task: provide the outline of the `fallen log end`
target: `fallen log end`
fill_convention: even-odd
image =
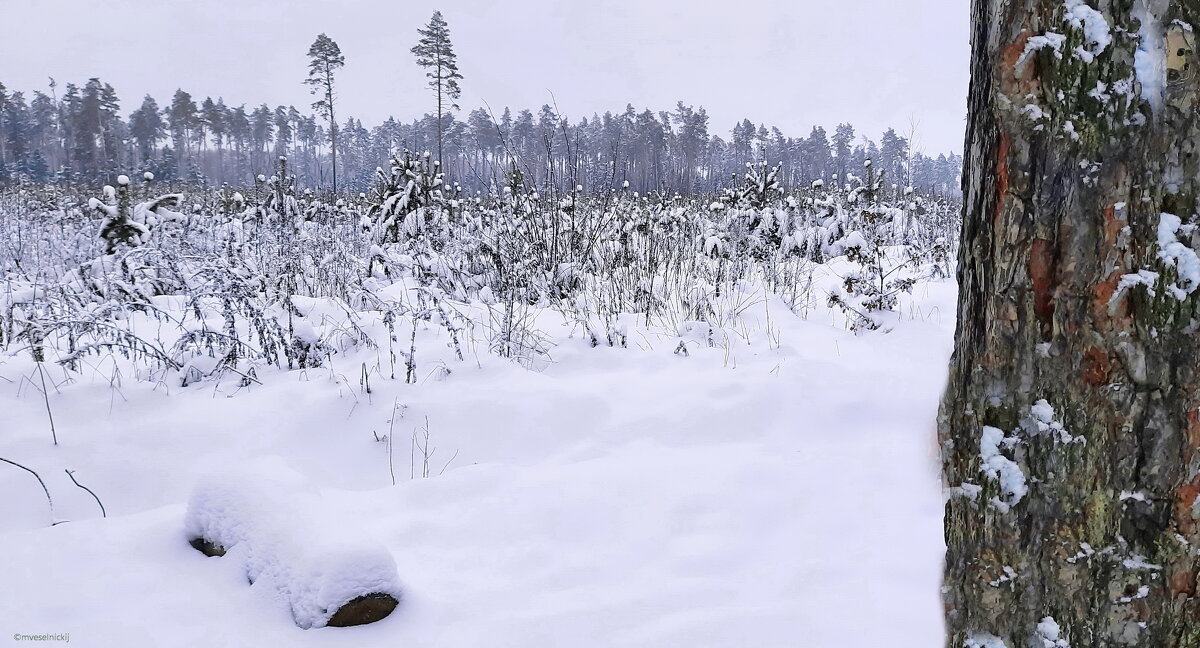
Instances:
[[[328,621],[327,625],[334,627],[344,627],[368,624],[381,620],[389,615],[398,605],[399,601],[393,595],[382,593],[371,593],[356,598],[350,601],[337,610]]]
[[[189,543],[193,548],[210,557],[217,557],[224,556],[226,552],[225,547],[202,538],[193,538]]]

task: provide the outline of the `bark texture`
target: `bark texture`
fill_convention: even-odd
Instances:
[[[1195,36],[1200,30],[1200,0],[972,0],[972,62],[955,353],[938,423],[944,475],[949,494],[944,517],[947,552],[943,590],[949,647],[1021,647],[1200,646],[1200,608],[1196,596],[1200,546],[1200,362],[1198,290],[1161,255],[1160,226],[1165,212],[1195,223],[1200,182]],[[1175,239],[1186,248],[1200,249],[1186,225]]]

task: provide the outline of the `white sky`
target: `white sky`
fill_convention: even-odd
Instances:
[[[341,116],[355,115],[370,127],[392,114],[405,122],[431,109],[430,97],[409,50],[435,7],[448,19],[464,79],[461,104],[466,111],[488,102],[498,114],[504,106],[534,109],[552,102],[573,119],[634,104],[637,109],[669,110],[680,100],[709,109],[710,132],[726,138],[734,123],[744,117],[804,137],[815,123],[831,130],[839,121],[849,121],[874,140],[889,124],[904,135],[917,120],[917,146],[929,153],[961,150],[965,120],[969,49],[969,3],[962,0],[743,0],[732,2],[689,0],[131,0],[0,0],[0,80],[12,90],[45,90],[48,75],[63,85],[98,76],[115,86],[126,114],[149,92],[164,106],[178,86],[196,98],[223,96],[228,104],[308,105],[312,100],[304,85],[307,48],[321,31],[338,42],[348,61],[339,78]]]

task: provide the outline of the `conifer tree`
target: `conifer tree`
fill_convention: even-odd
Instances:
[[[178,161],[180,174],[186,176],[186,169],[190,166],[188,162],[188,144],[197,119],[197,107],[190,94],[181,89],[177,89],[167,114],[175,152]]]
[[[130,115],[130,134],[136,143],[142,164],[151,158],[156,143],[165,135],[166,127],[157,103],[150,95],[146,95],[141,106]]]
[[[6,156],[6,146],[4,142],[7,140],[6,128],[3,123],[0,123],[0,166],[2,166]],[[0,82],[0,111],[3,111],[7,103],[8,99],[7,90],[4,84]]]
[[[421,40],[410,50],[417,56],[417,64],[426,70],[426,75],[429,79],[428,87],[435,93],[437,105],[437,122],[438,162],[442,162],[444,133],[443,118],[452,109],[459,109],[454,102],[460,97],[461,91],[458,81],[463,78],[458,69],[455,54],[452,47],[448,25],[439,11],[435,11],[427,25],[418,31]]]
[[[315,40],[308,53],[310,59],[309,68],[309,75],[305,83],[310,86],[312,93],[321,97],[311,105],[324,117],[328,125],[331,146],[332,176],[333,191],[337,192],[337,172],[338,126],[335,116],[335,101],[334,72],[345,65],[345,59],[337,43],[322,32]]]
[[[0,104],[0,131],[7,155],[11,162],[11,170],[16,174],[28,174],[28,167],[31,157],[31,152],[29,148],[29,134],[31,127],[28,110],[22,92],[15,92]],[[0,171],[3,167],[4,159],[0,157]]]

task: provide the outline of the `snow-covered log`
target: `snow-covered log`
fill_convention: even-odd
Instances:
[[[312,513],[319,509],[316,495],[296,473],[279,469],[217,474],[198,481],[191,495],[185,520],[186,537],[193,547],[209,556],[222,556],[240,562],[251,585],[272,587],[287,604],[297,625],[302,628],[361,625],[383,619],[397,607],[402,594],[393,557],[383,546],[362,539],[359,534],[349,535],[344,526]]]

